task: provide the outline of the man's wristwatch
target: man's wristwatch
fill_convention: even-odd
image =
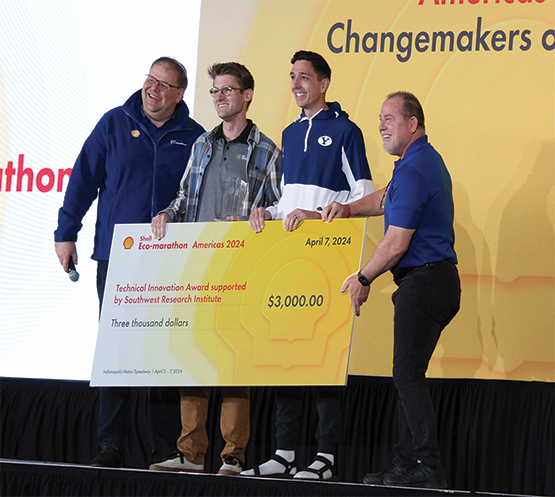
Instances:
[[[359,270],[357,277],[358,275],[358,281],[359,281],[361,285],[368,287],[370,286],[370,282]]]

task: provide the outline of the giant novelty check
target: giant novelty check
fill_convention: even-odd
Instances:
[[[91,386],[126,386],[343,385],[346,381],[354,318],[348,293],[342,294],[340,289],[346,277],[360,269],[366,228],[366,219],[340,219],[327,224],[319,220],[305,221],[295,232],[285,232],[282,221],[269,221],[261,234],[255,234],[246,222],[181,223],[169,224],[166,236],[160,242],[152,238],[149,224],[115,226],[91,380]]]

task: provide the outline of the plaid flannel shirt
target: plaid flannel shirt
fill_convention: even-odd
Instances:
[[[243,220],[247,220],[252,210],[257,207],[266,207],[277,204],[281,196],[280,186],[281,168],[281,152],[277,146],[253,124],[247,140],[248,146],[248,155],[246,160],[248,191],[242,207],[242,214]],[[205,170],[209,163],[212,155],[212,147],[218,128],[218,126],[211,131],[202,134],[194,144],[185,172],[181,180],[178,195],[164,211],[160,211],[168,214],[173,222],[196,222],[199,195]]]

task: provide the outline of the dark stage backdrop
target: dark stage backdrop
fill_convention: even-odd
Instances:
[[[451,488],[459,490],[537,495],[555,495],[554,473],[555,462],[554,409],[555,387],[554,383],[487,380],[431,379],[429,385],[437,414],[442,454]],[[85,382],[3,378],[0,382],[1,402],[1,458],[11,459],[88,464],[98,451],[96,439],[96,422],[98,414],[98,393]],[[380,470],[390,462],[390,451],[396,440],[395,390],[391,378],[358,376],[351,376],[344,391],[341,440],[337,455],[339,480],[347,482],[361,482],[363,475],[370,470]],[[276,388],[252,388],[251,417],[251,438],[247,451],[247,465],[251,467],[266,460],[274,452],[274,400]],[[133,412],[125,448],[125,466],[145,469],[149,463],[151,442],[148,418],[148,388],[134,388],[132,395]],[[306,388],[297,461],[300,466],[310,462],[316,450],[314,435],[317,419],[313,405],[314,388]],[[207,472],[217,472],[220,465],[219,454],[223,446],[219,429],[220,389],[214,387],[211,399],[208,424],[210,443],[205,467]],[[178,397],[176,389],[166,388],[168,401],[175,402],[176,420],[178,415]]]

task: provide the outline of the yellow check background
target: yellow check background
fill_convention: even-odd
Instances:
[[[94,386],[127,385],[343,385],[346,380],[353,323],[353,315],[348,294],[341,294],[340,289],[346,276],[358,270],[361,263],[366,226],[366,219],[337,220],[330,224],[319,221],[304,222],[294,233],[285,232],[281,221],[268,222],[262,234],[253,234],[247,222],[227,223],[182,223],[170,225],[164,243],[178,242],[190,246],[185,250],[138,250],[137,240],[150,234],[149,225],[124,225],[116,227],[91,382]],[[152,304],[115,305],[116,284],[140,285],[145,282],[154,285],[208,285],[208,291],[178,292],[167,296],[221,296],[220,303]],[[113,319],[130,322],[134,319],[153,321],[187,322],[187,326],[152,328],[113,328]],[[244,248],[191,249],[195,240],[199,243],[236,243],[244,240]],[[246,290],[212,291],[213,285],[245,285]],[[124,249],[124,241],[130,237],[136,241],[131,249]],[[305,305],[290,305],[300,297]],[[273,306],[279,295],[282,307]],[[350,239],[348,244],[333,243]],[[145,297],[158,295],[145,293]]]

